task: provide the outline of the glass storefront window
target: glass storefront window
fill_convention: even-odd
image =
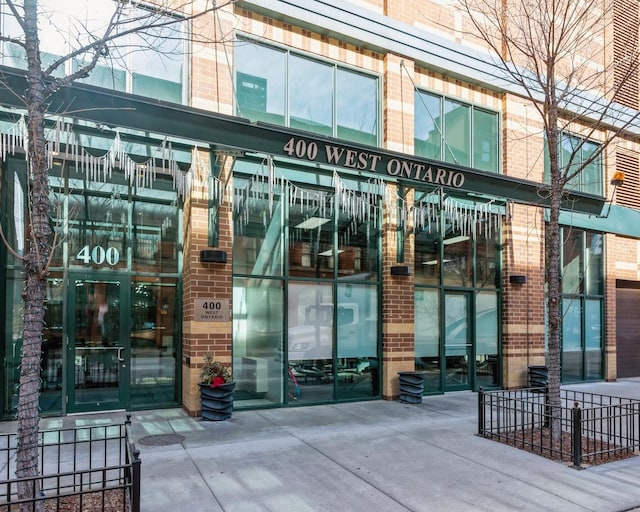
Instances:
[[[284,349],[283,344],[284,322],[282,281],[276,280],[240,278],[233,279],[233,370],[236,383],[235,398],[236,403],[245,406],[277,404],[284,404],[283,389],[284,368],[283,353]]]
[[[483,288],[496,288],[498,285],[498,272],[499,258],[498,243],[499,245],[498,233],[494,233],[492,237],[478,236],[476,242],[476,287]]]
[[[439,289],[415,289],[415,336],[414,345],[416,365],[416,370],[425,372],[425,392],[441,392],[440,333],[440,320]]]
[[[127,266],[128,230],[129,218],[129,206],[125,196],[100,195],[96,193],[110,189],[109,185],[104,184],[96,191],[79,191],[68,195],[69,212],[68,229],[68,249],[69,267],[125,269]]]
[[[563,382],[573,382],[582,380],[583,368],[582,337],[581,302],[579,299],[564,299],[563,304],[562,331],[562,378]]]
[[[45,326],[43,330],[41,408],[43,414],[90,411],[108,408],[141,408],[177,405],[178,359],[180,352],[179,292],[180,280],[178,275],[179,209],[176,193],[161,174],[149,189],[135,189],[126,182],[122,172],[114,171],[109,183],[94,182],[75,170],[75,166],[57,159],[52,169],[50,183],[52,226],[57,234],[46,294]],[[7,280],[12,298],[4,297],[5,339],[6,382],[2,414],[9,415],[15,400],[21,339],[23,279]],[[3,202],[9,210],[24,212],[25,204],[22,163],[9,160],[5,166],[16,171],[3,176]],[[24,250],[28,216],[15,214],[13,219],[3,219],[3,227],[16,245]],[[15,262],[5,261],[4,273],[11,276]],[[153,277],[138,277],[131,270],[142,272]],[[131,221],[140,212],[138,223]]]
[[[604,240],[603,234],[584,231],[573,227],[564,227],[562,231],[563,246],[562,251],[563,274],[562,279],[563,302],[562,333],[562,380],[568,382],[601,379],[603,375],[603,326],[604,314],[603,310],[604,278],[603,246]]]
[[[320,278],[333,278],[335,265],[334,220],[333,202],[327,192],[309,190],[301,193],[290,206],[288,223],[289,239],[288,263],[290,275],[298,277],[302,276]]]
[[[602,343],[603,337],[602,332],[602,300],[585,300],[585,380],[592,380],[602,378],[602,374],[603,348]]]
[[[179,331],[178,327],[180,310],[178,299],[177,278],[165,278],[153,279],[137,278],[131,284],[131,314],[132,318],[131,329],[131,383],[130,387],[131,403],[134,408],[149,407],[160,404],[172,403],[176,401],[176,368],[179,346],[178,341]]]
[[[489,387],[498,385],[498,335],[498,299],[497,294],[490,292],[479,292],[476,297],[475,341],[476,340],[475,350],[476,356],[476,385],[479,386]]]
[[[486,204],[460,202],[461,205],[471,204],[466,214],[463,206],[456,207],[448,203],[442,204],[441,195],[432,191],[422,195],[416,194],[414,262],[415,267],[414,318],[414,346],[417,370],[425,371],[425,393],[465,389],[476,389],[481,386],[495,387],[500,385],[499,343],[500,235],[498,219]],[[465,214],[470,216],[472,225],[462,223]]]
[[[269,404],[294,405],[379,397],[379,255],[379,184],[318,173],[301,172],[299,168],[275,167],[285,180],[269,183],[267,178],[254,171],[260,165],[247,159],[236,162],[234,169],[234,241],[233,358],[234,372],[239,381],[235,396],[235,406],[241,408]],[[305,178],[293,183],[292,178]]]
[[[297,398],[298,403],[320,402],[333,400],[333,342],[334,316],[333,287],[331,283],[312,283],[290,282],[288,288],[288,358],[290,377],[297,382],[300,392]]]
[[[379,391],[378,336],[378,311],[377,290],[374,286],[351,284],[338,284],[337,291],[338,300],[335,313],[336,329],[336,350],[337,356],[336,379],[336,393],[338,399],[353,399],[366,397],[377,396]]]
[[[379,232],[376,221],[372,218],[368,220],[356,220],[350,215],[340,211],[338,221],[338,247],[337,254],[330,257],[337,257],[339,279],[378,280],[378,250]]]
[[[562,278],[562,292],[565,294],[578,294],[582,289],[582,283],[581,279],[583,275],[582,261],[583,245],[583,231],[579,230],[571,229],[563,231],[564,239],[562,250],[562,263],[563,267]]]
[[[238,205],[234,219],[233,262],[233,274],[243,274],[273,276],[281,276],[283,272],[283,259],[282,254],[283,246],[282,227],[284,216],[284,210],[282,196],[279,189],[272,190],[272,205],[269,204],[269,192],[267,183],[258,183],[237,177],[234,181],[235,198]]]
[[[442,263],[443,267],[443,284],[448,286],[467,287],[472,286],[473,264],[473,252],[472,254],[473,241],[470,236],[464,235],[459,231],[446,233],[446,236],[442,242],[444,250]]]
[[[585,293],[592,295],[602,295],[604,292],[604,276],[603,253],[604,236],[599,233],[586,233],[585,258]]]

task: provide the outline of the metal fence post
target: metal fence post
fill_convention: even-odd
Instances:
[[[484,414],[484,392],[483,387],[480,387],[478,393],[478,435],[483,435],[484,431],[484,423],[485,419]]]
[[[545,389],[545,405],[544,412],[543,427],[548,428],[550,425],[550,419],[552,412],[552,410],[550,406],[549,391],[548,385]]]
[[[133,451],[132,472],[132,508],[131,512],[140,512],[141,500],[141,468],[140,451],[136,449]]]
[[[581,468],[582,448],[582,410],[579,408],[577,400],[572,410],[572,438],[573,468]]]

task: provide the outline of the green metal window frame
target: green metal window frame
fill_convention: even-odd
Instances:
[[[376,236],[376,279],[363,278],[359,279],[345,278],[339,274],[339,264],[334,264],[332,277],[319,278],[306,276],[290,275],[288,257],[290,240],[289,229],[289,192],[284,191],[282,196],[284,215],[280,228],[280,232],[283,243],[283,273],[276,275],[247,274],[234,272],[233,281],[256,280],[269,284],[280,283],[283,296],[283,311],[280,317],[285,334],[288,326],[289,315],[287,306],[289,298],[289,283],[331,286],[334,307],[334,329],[338,329],[339,321],[337,317],[340,303],[337,299],[340,287],[358,286],[375,290],[377,295],[377,310],[380,317],[382,309],[382,240],[380,232]],[[291,163],[291,176],[309,180],[291,183],[305,187],[330,190],[332,171],[312,173]],[[336,378],[333,384],[333,400],[312,402],[314,405],[322,403],[335,403],[379,399],[380,387],[375,396],[351,398],[342,398]],[[378,342],[376,349],[377,365],[376,376],[382,373],[382,321],[378,321],[376,333]],[[337,226],[340,211],[336,209],[330,222],[334,230],[332,235],[334,247],[339,245]],[[301,403],[283,397],[283,402],[272,406],[286,406],[309,405],[309,403]],[[245,168],[238,172],[234,168],[234,177],[251,178]],[[288,377],[287,372],[288,356],[283,362],[283,384],[287,382]],[[241,401],[236,401],[236,407],[247,411],[259,406],[243,405]],[[287,335],[282,339],[283,349],[287,354]],[[378,211],[377,225],[381,226],[382,212]],[[338,361],[334,345],[333,355],[334,361]],[[364,183],[366,180],[354,178],[356,181]],[[245,158],[246,162],[251,162],[252,158]],[[349,175],[344,179],[352,179]]]
[[[430,284],[416,283],[414,287],[414,302],[425,293],[431,292],[437,294],[438,300],[438,324],[440,332],[439,349],[440,369],[439,386],[437,390],[425,388],[425,394],[438,394],[455,390],[446,385],[445,355],[443,334],[445,327],[445,320],[442,315],[443,307],[446,293],[463,293],[469,296],[469,305],[468,328],[473,337],[473,349],[469,367],[471,374],[477,377],[477,356],[481,355],[477,349],[479,331],[478,324],[478,297],[482,294],[493,294],[496,298],[497,326],[497,357],[495,373],[496,384],[492,386],[482,385],[487,389],[499,389],[502,385],[503,379],[502,366],[498,363],[502,361],[503,349],[501,341],[502,337],[502,300],[503,296],[502,281],[502,254],[501,231],[496,231],[497,239],[496,246],[497,250],[495,287],[484,286],[478,285],[478,240],[482,235],[478,233],[472,237],[472,273],[471,286],[455,286],[445,282],[443,266],[439,267],[438,284]],[[442,211],[439,216],[440,227],[438,229],[437,259],[443,260],[445,255],[445,245],[442,241],[445,219]],[[479,388],[476,378],[469,383],[469,387],[475,391]],[[414,242],[414,254],[419,245]],[[418,258],[414,256],[415,265],[418,265]]]
[[[416,89],[414,93],[414,134],[421,131],[425,116],[429,117],[433,125],[431,141],[414,136],[414,155],[474,168],[482,171],[496,173],[500,173],[500,118],[498,112],[442,95]],[[453,119],[453,113],[463,111],[463,115]],[[427,144],[431,144],[431,151],[427,151]],[[432,112],[432,106],[436,111]]]
[[[571,172],[571,168],[576,168],[580,166],[595,152],[600,150],[600,144],[594,141],[565,132],[561,132],[558,144],[559,148],[559,162],[563,176]],[[586,165],[586,167],[566,184],[566,189],[602,196],[603,194],[603,168],[602,155],[598,154],[594,160]],[[548,142],[545,137],[544,148],[544,182],[550,184],[550,164]],[[569,150],[564,149],[568,144]],[[576,153],[572,159],[572,152]]]
[[[316,133],[349,141],[375,146],[380,144],[381,113],[380,108],[380,78],[376,75],[328,60],[316,58],[287,48],[255,41],[248,37],[239,37],[240,45],[236,47],[236,61],[242,58],[237,54],[251,46],[262,51],[280,55],[283,67],[282,83],[273,84],[266,78],[239,70],[236,62],[235,80],[236,102],[235,111],[238,116]],[[349,126],[342,114],[352,109],[359,113],[358,124],[367,124],[374,127],[368,131],[361,130],[354,126]],[[268,111],[268,104],[275,91],[279,98],[273,103],[282,103],[278,112]],[[330,74],[313,86],[314,68]],[[294,72],[296,68],[294,62],[306,66],[307,72],[300,76]],[[362,87],[362,80],[369,80],[375,97],[369,97],[372,91]],[[293,113],[301,108],[309,111],[309,117],[305,118]],[[355,81],[360,80],[360,87],[351,86],[345,81],[350,77]],[[318,115],[331,121],[315,119]],[[303,94],[295,93],[304,90]],[[322,96],[316,97],[322,91]]]
[[[581,264],[576,272],[580,280],[576,288],[561,295],[562,304],[561,309],[563,315],[562,322],[561,352],[562,362],[562,382],[597,380],[604,378],[605,361],[606,355],[604,339],[606,317],[604,309],[605,291],[604,282],[601,287],[600,293],[594,292],[585,280],[589,274],[589,267],[594,263],[587,247],[587,235],[600,235],[604,245],[604,233],[584,230],[569,226],[563,226],[561,235],[562,239],[570,242],[573,238],[567,238],[567,232],[577,233],[580,237],[579,260]],[[566,379],[566,363],[565,358],[569,352],[580,352],[580,375],[578,379]],[[577,322],[574,326],[578,329],[579,339],[571,339],[572,347],[580,350],[564,351],[568,344],[564,339],[571,325],[565,324],[567,314],[577,315]],[[597,375],[593,376],[594,371],[589,367],[589,356],[595,352],[592,341],[593,334],[598,334],[600,341],[599,353],[600,359]],[[593,323],[588,319],[589,313],[599,304],[600,317],[599,322]],[[604,257],[599,260],[599,274],[604,280]],[[564,275],[564,256],[567,249],[564,243],[561,249],[561,259]],[[593,326],[599,326],[599,333],[593,333]],[[603,256],[604,248],[602,244],[598,249]],[[586,258],[590,255],[592,259]]]

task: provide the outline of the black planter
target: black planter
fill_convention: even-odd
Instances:
[[[205,384],[199,384],[201,397],[201,415],[203,420],[214,421],[220,421],[225,420],[231,417],[233,409],[235,382],[229,382],[213,388]]]
[[[408,371],[404,372],[398,372],[399,378],[400,394],[399,401],[406,403],[417,404],[422,403],[422,399],[424,388],[425,372],[419,371]]]

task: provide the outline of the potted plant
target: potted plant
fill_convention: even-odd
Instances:
[[[200,373],[200,388],[202,416],[203,420],[221,421],[231,417],[233,408],[233,395],[235,387],[235,383],[232,379],[232,373],[230,368],[219,362],[213,360],[212,354],[207,353],[204,358],[205,362]]]

